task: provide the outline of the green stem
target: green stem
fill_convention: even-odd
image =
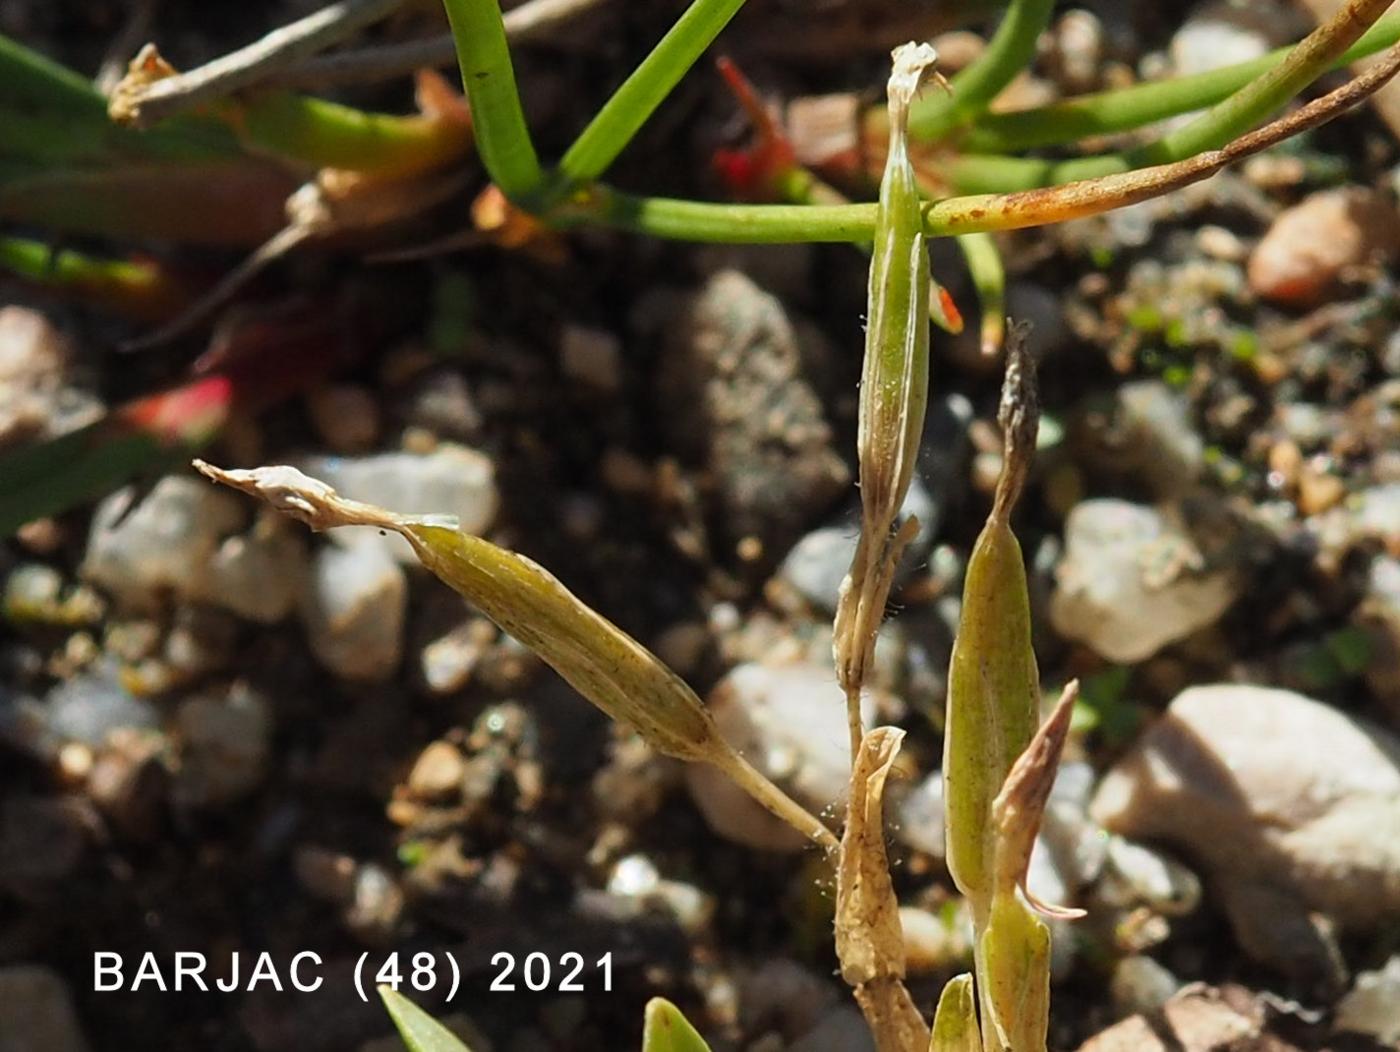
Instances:
[[[1279,65],[1250,83],[1180,129],[1171,132],[1157,140],[1126,152],[1122,157],[1128,168],[1173,162],[1218,147],[1255,126],[1287,104],[1327,70],[1388,8],[1393,0],[1351,0],[1343,10],[1296,45]]]
[[[542,218],[558,227],[600,224],[654,237],[705,242],[737,243],[870,242],[874,236],[875,203],[818,206],[775,204],[756,205],[707,202],[626,194],[600,183],[579,191]]]
[[[1260,58],[1206,72],[1076,97],[1042,107],[1006,113],[985,113],[958,143],[960,150],[978,154],[1006,153],[1075,141],[1086,137],[1125,132],[1218,103],[1283,62],[1293,49],[1286,46]],[[1400,39],[1400,13],[1383,17],[1327,68],[1333,70],[1367,57]]]
[[[933,141],[942,138],[955,129],[968,124],[985,111],[995,98],[1033,59],[1039,37],[1048,25],[1054,5],[1053,0],[1013,0],[982,56],[951,79],[952,93],[931,92],[911,107],[909,129],[911,138],[917,141]]]
[[[741,7],[745,0],[695,0],[651,52],[618,89],[566,152],[559,166],[559,174],[567,187],[592,183],[603,174],[673,88]]]
[[[463,82],[471,107],[478,150],[489,176],[509,199],[518,203],[526,200],[541,187],[544,177],[523,113],[497,0],[444,0],[458,55]]]
[[[466,127],[417,115],[405,116],[365,112],[329,101],[280,90],[255,96],[238,104],[233,124],[243,129],[250,144],[276,155],[315,166],[379,173],[393,173],[426,170],[466,153],[472,136]]]
[[[991,355],[999,351],[1005,334],[1006,280],[1004,264],[995,240],[989,232],[958,235],[956,239],[965,259],[981,307],[981,349],[984,354]]]
[[[1392,0],[1351,0],[1345,10],[1292,48],[1284,62],[1225,99],[1181,129],[1131,150],[1060,161],[975,155],[953,156],[943,162],[938,174],[960,194],[1014,192],[1103,177],[1182,160],[1221,147],[1288,102],[1336,62]]]

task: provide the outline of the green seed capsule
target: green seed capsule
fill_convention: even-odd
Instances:
[[[978,910],[985,911],[991,897],[996,836],[992,805],[1015,761],[1032,739],[1038,725],[1039,677],[1032,647],[1029,597],[1021,549],[1009,525],[1010,510],[1018,495],[1034,448],[1036,416],[1032,370],[1017,332],[1008,343],[1007,381],[1003,396],[1003,425],[1006,435],[1006,453],[993,511],[973,550],[966,573],[961,619],[950,665],[944,757],[948,865],[956,884]]]
[[[929,370],[929,332],[928,309],[929,267],[920,195],[907,147],[908,108],[938,58],[930,46],[907,44],[894,51],[894,69],[889,82],[890,140],[877,211],[875,239],[869,276],[867,329],[858,428],[858,449],[864,521],[890,529],[912,478],[927,405]]]
[[[909,43],[896,49],[888,87],[890,126],[889,149],[881,187],[869,275],[867,328],[858,423],[858,453],[862,508],[861,538],[841,591],[834,627],[834,654],[838,678],[846,694],[853,757],[860,743],[859,696],[900,553],[918,526],[909,522],[897,536],[891,533],[914,472],[928,397],[929,315],[928,311],[929,267],[920,196],[907,147],[908,110],[923,80],[932,73],[937,57],[930,45]]]

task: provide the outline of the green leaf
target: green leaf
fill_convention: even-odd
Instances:
[[[984,1003],[1004,1047],[1019,1052],[1045,1052],[1048,1028],[1050,935],[1048,928],[1021,900],[1015,890],[996,895],[988,925],[981,939],[981,975],[984,986]]]
[[[408,999],[384,986],[379,986],[378,991],[407,1049],[411,1052],[472,1052],[469,1048],[445,1027]]]
[[[981,1052],[982,1046],[971,974],[964,973],[946,983],[940,996],[933,1025],[929,1052]]]
[[[646,1006],[642,1052],[711,1052],[708,1045],[676,1006],[666,999],[657,997],[650,1000]]]

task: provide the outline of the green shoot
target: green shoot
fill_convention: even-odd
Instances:
[[[385,986],[379,986],[378,991],[388,1012],[409,1052],[472,1052],[467,1046],[444,1026],[407,998]]]
[[[909,135],[918,142],[941,139],[957,128],[970,124],[981,115],[1008,84],[1029,65],[1034,57],[1039,37],[1048,25],[1054,6],[1053,0],[1012,0],[992,39],[977,60],[951,79],[952,92],[946,96],[930,95],[912,107],[909,116]]]
[[[674,87],[742,6],[744,0],[694,0],[690,7],[608,101],[566,152],[559,165],[559,173],[567,187],[590,183],[603,174]]]
[[[516,204],[526,201],[541,188],[545,178],[523,115],[499,5],[496,0],[444,0],[457,50],[462,79],[473,114],[478,150],[488,174],[505,195]]]
[[[676,1006],[668,1000],[659,997],[650,999],[645,1010],[642,1052],[711,1052],[708,1045]]]
[[[834,651],[838,680],[846,693],[852,757],[859,751],[862,733],[859,711],[860,693],[900,554],[918,527],[911,519],[896,533],[892,532],[915,468],[928,397],[929,307],[929,260],[920,218],[921,200],[906,145],[909,107],[925,78],[932,75],[937,54],[927,45],[906,45],[896,50],[889,84],[890,142],[877,210],[868,288],[868,313],[857,437],[862,513],[860,540],[842,587],[834,627]]]
[[[1125,132],[1214,105],[1280,65],[1292,53],[1292,47],[1282,47],[1260,58],[1209,71],[1070,98],[1041,107],[1002,113],[985,113],[957,140],[960,150],[979,154],[1002,154],[1071,142],[1088,137]],[[1329,65],[1328,72],[1366,57],[1400,40],[1400,12],[1380,18],[1362,37]]]

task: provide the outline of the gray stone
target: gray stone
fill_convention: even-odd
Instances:
[[[494,464],[486,455],[465,446],[442,442],[430,453],[393,452],[360,457],[306,457],[297,464],[305,473],[330,485],[343,497],[377,505],[400,514],[454,516],[463,532],[482,536],[493,525],[499,506]],[[351,527],[330,531],[329,537],[344,548],[364,544],[379,547],[403,564],[414,565],[418,562],[404,539],[370,527]]]
[[[1086,643],[1106,659],[1132,664],[1216,621],[1238,596],[1238,586],[1227,570],[1207,570],[1194,542],[1161,511],[1115,499],[1093,499],[1076,504],[1067,521],[1065,557],[1057,570],[1057,586],[1050,605],[1051,622],[1060,635]]]
[[[1242,948],[1252,956],[1288,972],[1325,982],[1337,981],[1340,965],[1328,924],[1361,931],[1400,914],[1400,740],[1381,730],[1289,690],[1224,684],[1187,689],[1104,779],[1090,808],[1093,817],[1115,833],[1162,842],[1196,860],[1231,920]]]
[[[118,680],[115,669],[105,666],[60,682],[45,697],[45,720],[49,730],[63,740],[79,742],[92,747],[100,746],[111,732],[121,729],[154,730],[159,727],[159,714],[149,701],[132,695]]]
[[[844,799],[850,770],[850,749],[844,696],[831,669],[805,663],[738,665],[713,690],[708,703],[724,738],[736,747],[746,759],[815,814],[825,812]],[[766,811],[724,775],[706,764],[691,764],[685,769],[689,791],[710,826],[724,837],[755,849],[788,852],[802,850],[809,842],[806,837]],[[867,699],[864,714],[869,725],[874,707]]]
[[[383,681],[391,676],[402,660],[404,649],[404,625],[407,603],[407,579],[401,566],[378,544],[356,544],[350,547],[325,546],[317,551],[300,607],[313,654],[336,675],[352,680]]]
[[[714,275],[664,325],[667,344],[657,381],[660,421],[673,447],[688,461],[708,471],[727,539],[732,543],[755,536],[769,552],[781,552],[844,491],[851,478],[847,466],[832,448],[832,434],[816,393],[803,371],[803,358],[793,326],[779,302],[737,271],[727,270]]]
[[[225,697],[201,696],[184,701],[177,712],[174,731],[180,750],[174,786],[174,802],[180,807],[196,809],[220,806],[234,802],[252,792],[265,777],[271,737],[271,714],[265,701],[246,687],[234,686]]]

